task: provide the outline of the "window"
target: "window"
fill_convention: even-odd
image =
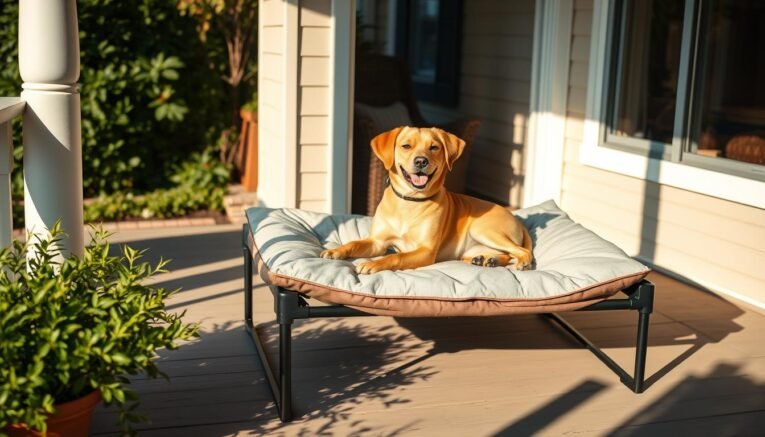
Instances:
[[[611,9],[610,49],[607,64],[603,132],[604,145],[661,159],[758,180],[765,180],[765,57],[762,50],[765,43],[765,2],[754,0],[618,0]]]
[[[420,0],[412,2],[413,10],[410,44],[411,73],[414,79],[421,83],[434,83],[436,79],[436,72],[438,57],[438,34],[439,0]]]
[[[409,66],[415,93],[418,99],[446,106],[456,106],[458,102],[459,56],[459,49],[461,41],[461,24],[460,20],[462,5],[460,0],[398,0],[397,6],[396,41],[396,55],[405,59]]]

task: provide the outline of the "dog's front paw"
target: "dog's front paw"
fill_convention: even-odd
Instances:
[[[325,250],[320,253],[320,257],[326,259],[332,259],[341,260],[346,258],[346,255],[341,251],[337,249],[327,249],[329,250]]]
[[[356,272],[359,274],[370,274],[385,270],[383,266],[379,262],[373,261],[364,262],[360,263],[355,266]]]

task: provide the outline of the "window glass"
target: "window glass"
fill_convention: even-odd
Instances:
[[[759,0],[721,0],[703,3],[700,36],[698,81],[699,97],[696,107],[696,127],[693,140],[692,152],[709,157],[717,157],[757,164],[765,166],[765,2]]]
[[[439,0],[415,0],[414,11],[412,23],[412,56],[409,57],[412,62],[412,74],[414,79],[419,82],[428,83],[434,83],[436,79],[438,47],[438,34]]]
[[[614,93],[612,100],[611,134],[672,144],[681,47],[684,2],[680,0],[626,0],[621,3],[621,30],[618,36],[615,53],[616,66],[613,85]]]

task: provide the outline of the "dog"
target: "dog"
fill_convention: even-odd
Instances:
[[[449,192],[443,186],[447,174],[464,150],[465,142],[457,136],[437,128],[398,127],[375,137],[371,142],[372,151],[383,163],[389,174],[389,184],[374,215],[369,237],[320,252],[320,257],[328,259],[383,257],[358,264],[355,271],[360,274],[370,274],[385,270],[398,270],[413,269],[448,260],[461,260],[478,266],[493,267],[510,265],[519,270],[528,268],[533,260],[531,236],[521,222],[506,209],[496,204],[468,196]],[[396,249],[394,253],[386,254],[390,248]]]

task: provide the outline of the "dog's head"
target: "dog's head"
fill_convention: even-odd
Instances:
[[[397,191],[404,195],[418,197],[426,197],[438,191],[444,183],[446,173],[452,169],[453,164],[462,153],[466,143],[456,136],[438,128],[399,127],[383,133],[375,137],[371,142],[371,146],[375,154],[383,163],[390,176],[391,183]]]

